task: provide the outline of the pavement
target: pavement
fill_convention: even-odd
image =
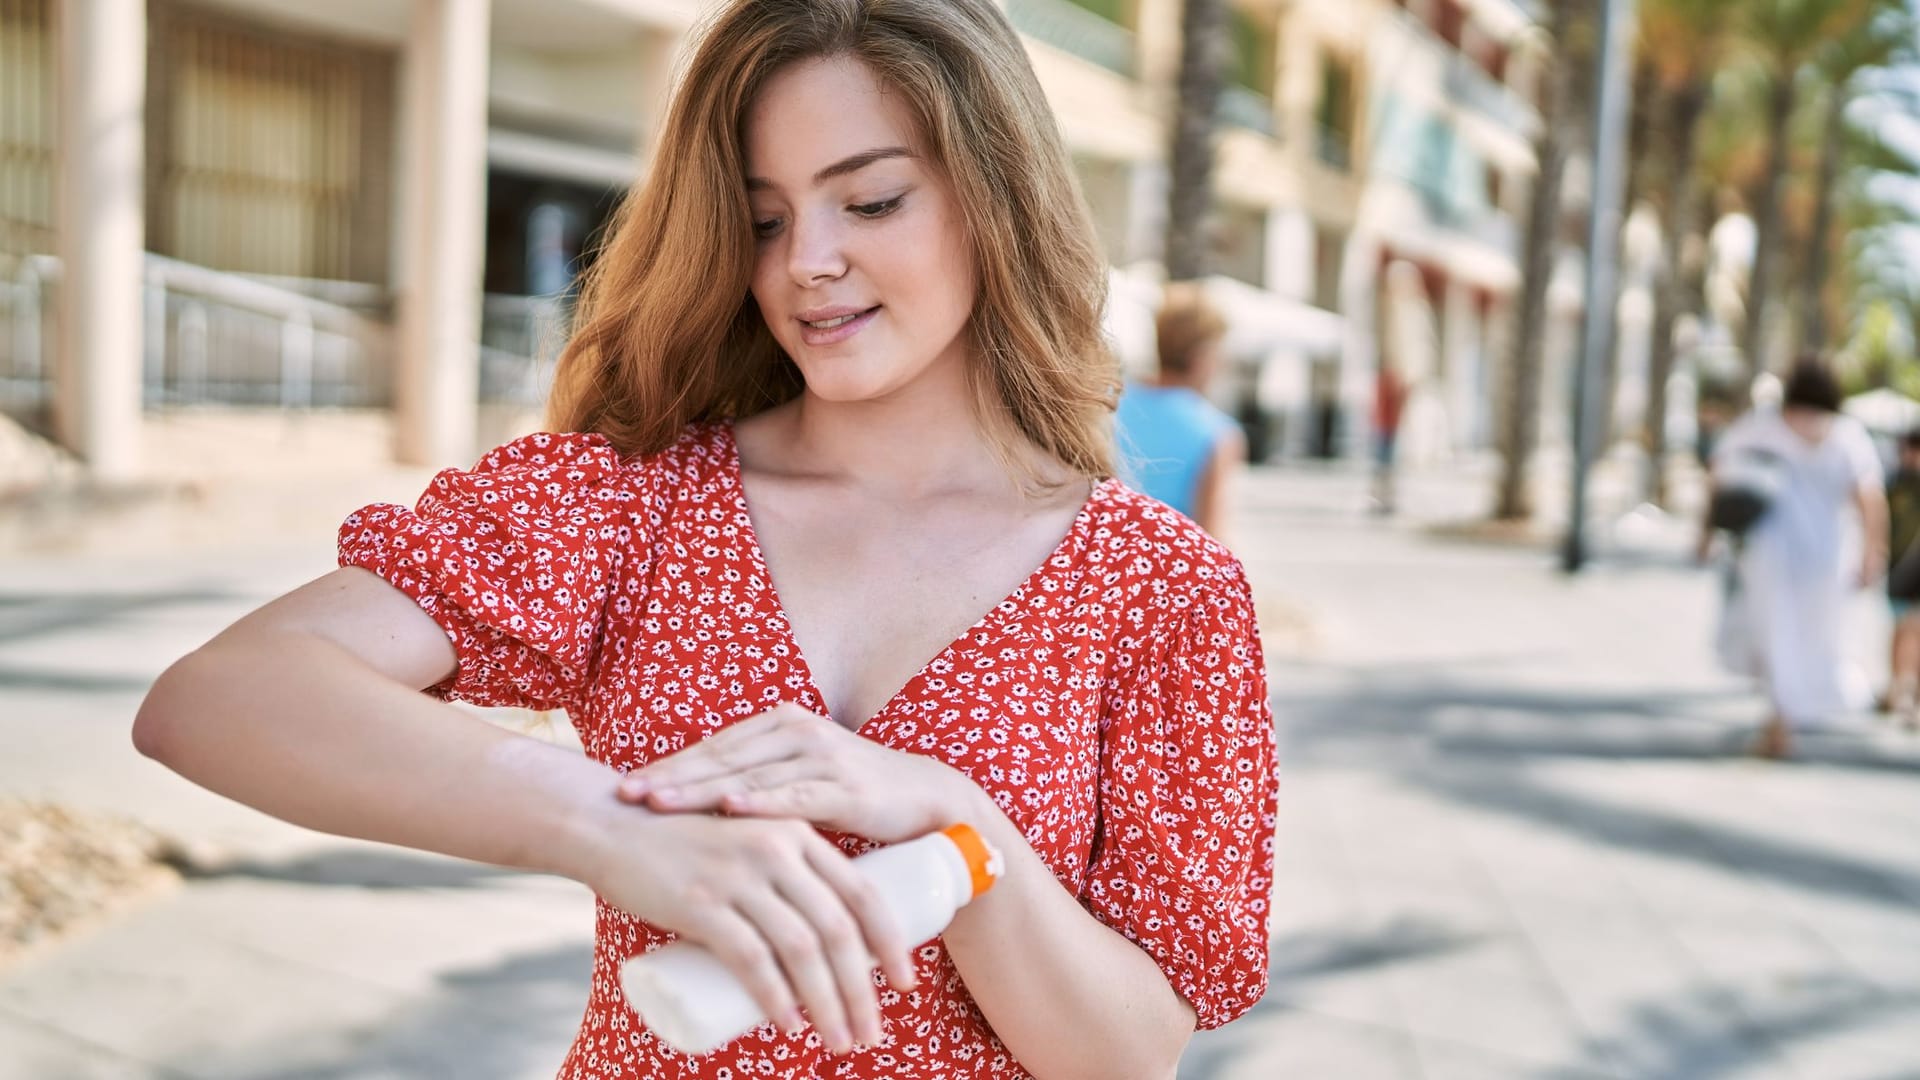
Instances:
[[[1363,479],[1345,469],[1256,472],[1242,489],[1241,543],[1269,630],[1283,774],[1275,904],[1273,989],[1249,1017],[1193,1041],[1180,1080],[1541,1077],[1920,1079],[1920,789],[1916,740],[1868,727],[1807,742],[1803,761],[1761,764],[1734,753],[1762,709],[1749,688],[1714,671],[1708,646],[1715,602],[1712,578],[1684,564],[1685,528],[1648,514],[1603,521],[1593,569],[1568,579],[1543,549],[1436,538],[1425,526],[1478,511],[1485,478],[1456,472],[1410,478],[1396,519],[1366,515]],[[0,791],[135,817],[199,850],[201,871],[176,888],[0,971],[0,1080],[452,1077],[507,1080],[553,1076],[584,1006],[590,962],[592,898],[575,883],[308,833],[198,790],[132,751],[127,728],[145,686],[171,660],[256,604],[330,568],[329,536],[295,544],[224,531],[219,545],[143,555],[13,557],[0,562]],[[1860,630],[1878,632],[1863,600]]]

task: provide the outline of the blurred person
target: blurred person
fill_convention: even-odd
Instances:
[[[1126,475],[1139,489],[1186,515],[1215,538],[1226,542],[1230,486],[1246,461],[1246,440],[1238,424],[1205,396],[1219,369],[1227,323],[1194,283],[1169,284],[1156,319],[1157,372],[1151,379],[1128,384],[1117,409],[1117,435]]]
[[[1887,512],[1883,473],[1870,437],[1860,422],[1840,414],[1841,390],[1829,369],[1815,358],[1798,361],[1785,383],[1780,408],[1757,407],[1733,423],[1717,441],[1711,466],[1716,484],[1762,460],[1773,477],[1763,513],[1735,542],[1732,620],[1744,647],[1743,670],[1763,681],[1771,709],[1753,749],[1757,755],[1778,758],[1791,753],[1793,730],[1830,724],[1871,704],[1866,679],[1846,657],[1842,618],[1849,593],[1878,581],[1886,566]],[[1713,533],[1704,528],[1700,547],[1703,560],[1711,549]]]
[[[138,748],[206,787],[308,827],[577,878],[599,894],[593,975],[585,1014],[562,1078],[1169,1076],[1195,1027],[1216,1027],[1250,1008],[1265,988],[1274,819],[1273,734],[1250,593],[1240,563],[1190,522],[1110,478],[1116,367],[1100,336],[1106,271],[1065,152],[1019,38],[993,0],[734,0],[707,28],[674,94],[653,172],[625,205],[585,288],[576,331],[557,370],[551,432],[524,437],[437,477],[415,507],[367,506],[339,531],[341,569],[266,605],[168,669],[143,703],[133,731]],[[659,1044],[620,996],[619,964],[676,936],[704,944],[744,981],[771,1021],[707,1058],[689,1059]],[[904,941],[848,856],[968,821],[1002,852],[1006,873],[932,944]],[[496,727],[435,699],[568,711],[585,757]]]
[[[1889,685],[1882,704],[1909,727],[1920,726],[1920,612],[1914,607],[1920,600],[1920,429],[1908,433],[1899,441],[1898,464],[1887,485],[1890,567],[1887,579],[1887,592],[1894,625],[1891,646]]]
[[[1391,514],[1395,511],[1397,499],[1396,455],[1400,427],[1410,390],[1405,381],[1394,368],[1383,359],[1376,374],[1372,415],[1374,462],[1374,490],[1372,506],[1377,514]]]

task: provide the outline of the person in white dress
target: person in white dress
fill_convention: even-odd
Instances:
[[[1737,636],[1746,643],[1744,669],[1764,682],[1772,710],[1754,750],[1765,757],[1790,754],[1792,731],[1830,724],[1871,705],[1871,692],[1865,674],[1850,660],[1844,633],[1844,614],[1850,593],[1880,580],[1886,568],[1887,508],[1882,465],[1868,432],[1858,421],[1841,414],[1839,385],[1824,364],[1802,360],[1789,375],[1779,409],[1757,408],[1729,427],[1714,450],[1712,467],[1717,482],[1739,472],[1770,471],[1773,493],[1764,514],[1739,541],[1736,557],[1738,596],[1730,613]]]

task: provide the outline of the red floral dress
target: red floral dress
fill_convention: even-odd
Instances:
[[[1250,594],[1240,564],[1186,518],[1111,479],[1098,484],[1063,541],[1026,581],[919,671],[860,733],[894,749],[935,757],[966,773],[994,798],[1061,882],[1094,915],[1148,952],[1209,1028],[1243,1014],[1265,990],[1274,818],[1273,734]],[[414,598],[446,630],[459,656],[458,674],[434,693],[482,705],[566,709],[592,758],[621,771],[646,765],[785,700],[825,711],[778,600],[749,518],[730,424],[693,426],[668,450],[624,462],[601,435],[535,434],[491,451],[472,471],[443,471],[413,509],[375,504],[348,517],[339,534],[340,563],[370,569]],[[877,976],[887,1036],[878,1048],[831,1056],[811,1030],[790,1038],[767,1024],[711,1055],[689,1058],[656,1041],[623,999],[618,963],[671,937],[602,900],[598,905],[593,982],[583,1021],[559,1074],[564,1080],[1028,1077],[976,1007],[938,938],[919,949],[921,989],[902,995]],[[837,837],[850,855],[871,845]]]

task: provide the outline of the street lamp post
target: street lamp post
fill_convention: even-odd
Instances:
[[[1580,570],[1587,558],[1585,542],[1587,479],[1597,455],[1604,425],[1607,368],[1614,336],[1614,316],[1625,183],[1626,131],[1634,17],[1633,0],[1603,0],[1595,68],[1595,105],[1593,121],[1591,207],[1588,220],[1587,259],[1581,345],[1574,387],[1572,475],[1568,529],[1562,553],[1563,568],[1570,573]]]

